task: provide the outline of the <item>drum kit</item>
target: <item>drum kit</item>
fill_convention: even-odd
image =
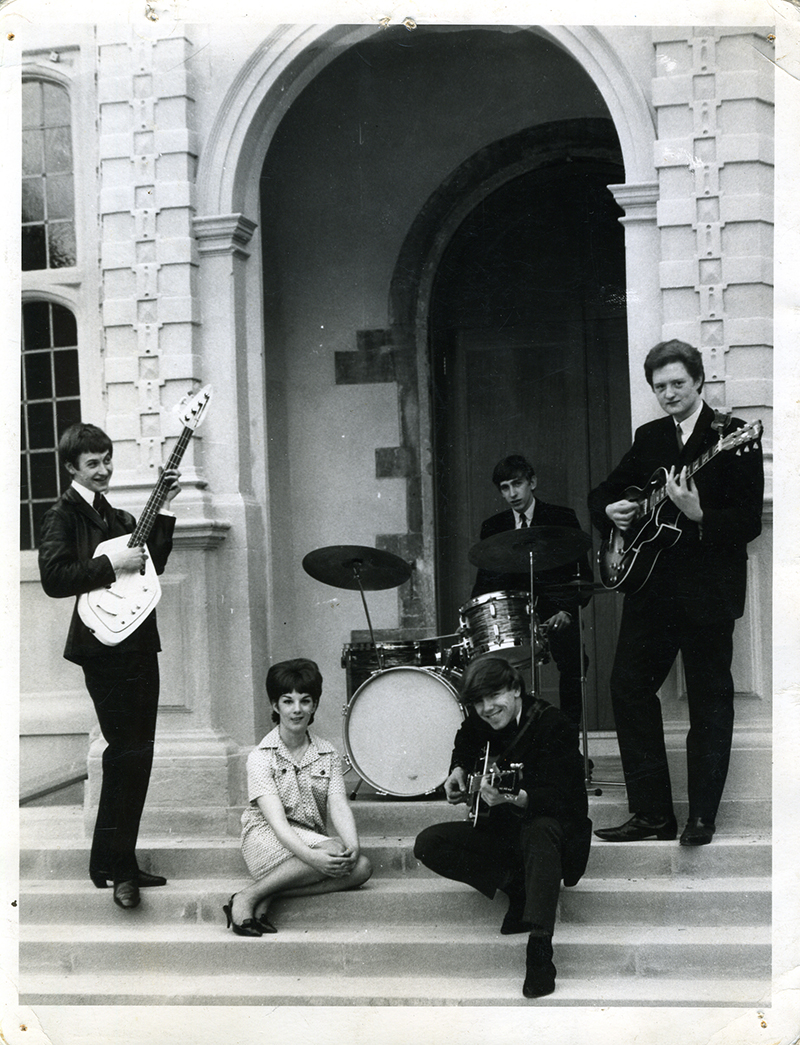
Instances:
[[[410,579],[413,566],[392,553],[364,546],[336,545],[309,552],[301,562],[306,573],[318,581],[342,589],[360,592],[371,642],[344,644],[341,665],[346,671],[348,701],[343,710],[343,737],[347,761],[359,776],[354,795],[365,781],[379,794],[403,798],[421,797],[435,792],[446,779],[454,736],[465,716],[458,694],[464,669],[475,657],[516,649],[517,657],[530,655],[533,693],[539,692],[539,667],[549,660],[547,639],[534,610],[534,574],[577,560],[591,544],[590,536],[576,528],[536,526],[499,533],[472,546],[468,561],[479,567],[501,573],[530,572],[530,592],[496,591],[472,599],[459,609],[458,633],[408,641],[376,642],[365,593],[397,587]],[[587,751],[585,681],[582,670],[584,698],[583,748],[587,787],[592,783]],[[595,588],[578,579],[565,584],[564,588]]]

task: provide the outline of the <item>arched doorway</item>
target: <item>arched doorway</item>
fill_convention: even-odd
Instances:
[[[585,496],[606,474],[629,443],[630,421],[623,229],[618,220],[620,211],[606,186],[622,180],[622,168],[612,151],[581,149],[572,121],[537,130],[544,146],[539,164],[529,150],[529,169],[506,181],[474,206],[450,239],[434,278],[429,315],[436,536],[436,583],[439,628],[448,633],[458,621],[458,607],[468,600],[476,572],[467,559],[470,546],[476,541],[482,519],[505,507],[489,479],[495,462],[510,452],[522,452],[535,464],[542,500],[573,506],[584,529],[590,532]],[[616,616],[616,597],[599,594],[585,613],[586,642],[591,662],[589,728],[611,728],[612,722],[606,694]],[[554,669],[544,669],[543,695],[557,703],[557,676]]]

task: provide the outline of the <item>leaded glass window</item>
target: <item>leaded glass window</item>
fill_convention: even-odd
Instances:
[[[22,83],[22,270],[54,269],[74,266],[76,262],[75,206],[69,94],[64,87],[44,81],[30,80]]]
[[[36,548],[39,524],[44,513],[61,494],[62,478],[59,471],[57,448],[59,436],[67,427],[81,419],[76,318],[67,307],[47,301],[31,301],[23,303],[22,316],[21,495],[20,544],[22,550]]]

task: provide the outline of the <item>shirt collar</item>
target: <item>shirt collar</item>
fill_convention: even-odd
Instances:
[[[700,400],[699,404],[695,411],[681,422],[680,425],[684,445],[687,442],[693,433],[704,404],[703,400]],[[678,422],[675,423],[677,428]]]
[[[285,745],[280,736],[279,726],[275,726],[273,730],[264,737],[258,746],[261,749],[274,749],[284,758],[297,764],[302,765],[311,760],[315,759],[324,753],[320,748],[314,734],[309,729],[307,733],[309,740],[309,745],[298,764],[294,756]]]
[[[71,482],[71,488],[77,492],[90,506],[93,506],[94,493],[75,481]]]

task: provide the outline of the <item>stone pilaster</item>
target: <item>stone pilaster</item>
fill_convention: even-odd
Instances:
[[[774,64],[769,59],[768,29],[673,27],[654,30],[655,68],[652,97],[658,126],[654,160],[658,175],[659,279],[663,304],[663,339],[680,338],[700,348],[706,373],[705,397],[712,406],[726,407],[747,420],[762,419],[765,427],[764,447],[767,488],[763,535],[750,546],[747,610],[737,626],[733,671],[738,698],[754,698],[765,709],[771,694],[768,648],[771,593],[771,492],[772,216]],[[737,717],[755,713],[746,699],[737,701]],[[678,713],[667,692],[666,714]]]
[[[107,392],[106,427],[115,444],[115,502],[138,515],[182,429],[174,409],[182,397],[210,380],[196,346],[199,317],[197,282],[198,259],[192,225],[197,145],[192,127],[194,101],[188,36],[172,31],[162,37],[156,25],[148,35],[116,24],[98,26],[97,49],[99,220],[104,375]],[[229,808],[240,800],[238,746],[215,724],[210,692],[213,661],[215,562],[230,526],[213,501],[204,472],[202,447],[204,435],[214,423],[206,419],[190,442],[181,465],[183,491],[173,505],[177,518],[174,550],[162,582],[163,595],[157,612],[164,651],[160,657],[162,682],[156,751],[142,832],[225,834],[229,827]],[[86,803],[87,826],[91,826],[100,788],[103,741],[98,736],[91,745]],[[213,397],[206,418],[214,415]]]

